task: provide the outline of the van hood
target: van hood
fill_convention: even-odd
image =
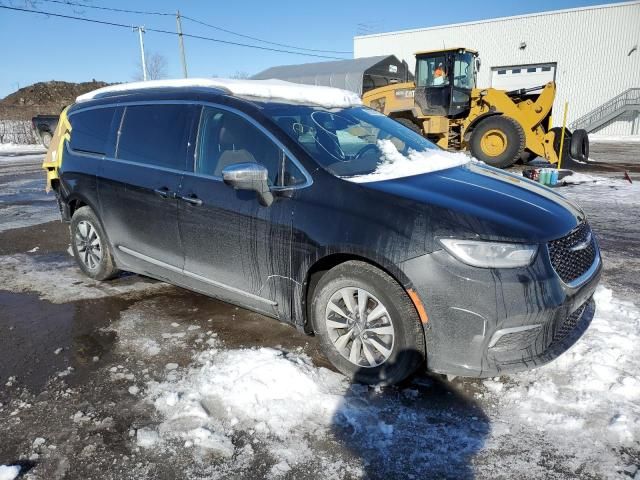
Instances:
[[[360,183],[363,187],[383,192],[415,202],[414,208],[424,208],[434,216],[434,225],[448,223],[454,233],[459,233],[461,229],[468,234],[487,239],[511,240],[541,243],[564,236],[585,219],[584,212],[576,205],[552,190],[522,177],[476,162],[463,166],[430,173],[375,182]]]

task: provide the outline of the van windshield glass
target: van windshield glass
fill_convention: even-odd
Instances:
[[[331,110],[309,106],[282,104],[264,104],[264,111],[296,142],[318,163],[332,174],[342,177],[366,176],[376,172],[395,157],[399,158],[414,159],[422,152],[443,152],[432,143],[417,133],[388,117],[368,108],[358,107]]]

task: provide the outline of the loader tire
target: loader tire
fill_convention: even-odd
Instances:
[[[587,131],[582,129],[574,130],[570,143],[570,149],[571,157],[576,160],[582,162],[587,162],[589,155],[589,141]]]
[[[404,126],[421,135],[423,135],[423,132],[421,128],[415,123],[411,120],[407,118],[395,118],[396,121]]]
[[[572,134],[569,129],[565,129],[565,137],[564,142],[562,146],[563,149],[562,156],[560,154],[561,137],[562,133],[562,127],[553,127],[550,131],[554,133],[553,147],[556,153],[561,161],[561,167],[564,166],[568,167],[571,163],[571,144]]]
[[[509,117],[498,115],[492,116],[480,121],[471,134],[470,145],[471,152],[474,157],[494,167],[501,168],[505,168],[512,165],[521,158],[525,148],[525,135],[523,129],[516,121]]]

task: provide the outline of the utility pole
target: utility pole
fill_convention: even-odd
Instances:
[[[132,27],[133,29],[138,31],[139,35],[139,39],[141,54],[141,63],[143,74],[143,80],[147,82],[147,75],[146,62],[144,48],[143,34],[146,32],[144,26],[139,26],[137,27]]]
[[[187,66],[184,45],[183,34],[182,29],[180,12],[178,10],[176,16],[178,38],[179,42],[179,46],[181,54],[181,58],[183,73],[184,78],[188,78]]]

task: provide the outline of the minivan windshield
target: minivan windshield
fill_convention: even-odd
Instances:
[[[447,154],[434,144],[415,132],[392,119],[372,109],[361,107],[354,107],[330,110],[311,106],[272,103],[264,105],[264,112],[272,118],[290,137],[307,151],[314,160],[331,173],[340,177],[368,176],[380,171],[380,168],[397,160],[416,163],[412,165],[423,169],[409,174],[416,174],[436,170],[435,165],[428,165],[430,155],[420,154],[433,152],[437,158]],[[455,165],[447,164],[447,168]],[[397,176],[406,176],[401,173]]]

